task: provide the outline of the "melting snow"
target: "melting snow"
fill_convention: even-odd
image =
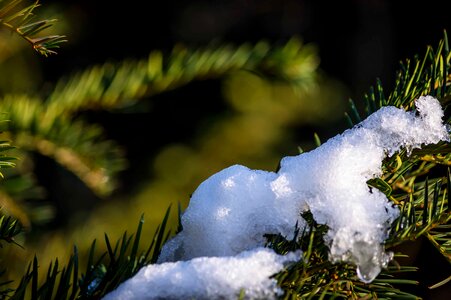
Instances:
[[[129,280],[104,298],[105,300],[154,299],[237,299],[242,290],[245,294],[246,299],[275,299],[277,295],[281,295],[282,291],[277,285],[276,280],[268,277],[282,270],[285,264],[299,259],[299,254],[291,253],[285,256],[275,254],[272,250],[265,248],[260,248],[241,253],[233,257],[201,257],[186,261],[182,261],[157,265],[150,265],[140,270],[137,275]]]
[[[242,253],[265,245],[265,233],[281,234],[291,239],[296,222],[301,229],[306,224],[300,214],[309,209],[318,223],[328,225],[329,229],[325,239],[330,249],[330,260],[351,262],[356,265],[359,278],[364,282],[371,282],[392,257],[384,251],[383,244],[387,236],[389,226],[398,215],[398,210],[378,189],[370,189],[366,181],[381,175],[382,160],[403,148],[409,151],[422,145],[449,141],[449,135],[442,122],[443,112],[438,100],[428,95],[416,100],[416,111],[409,112],[393,107],[383,107],[353,128],[331,139],[313,151],[282,159],[280,169],[277,173],[250,169],[238,165],[227,168],[215,174],[202,183],[194,193],[188,207],[182,217],[183,231],[164,246],[160,258],[160,262],[189,261],[147,266],[134,278],[128,281],[119,288],[121,295],[131,294],[137,299],[192,297],[200,298],[219,297],[239,292],[240,288],[247,287],[251,298],[274,293],[273,283],[269,283],[267,277],[281,268],[284,259],[269,251],[257,250]],[[233,280],[225,282],[219,272],[223,267],[233,274]],[[263,277],[256,275],[266,264],[270,264]],[[211,286],[215,286],[213,294],[209,294]]]

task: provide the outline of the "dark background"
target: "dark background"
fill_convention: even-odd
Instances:
[[[45,81],[52,82],[64,75],[107,60],[122,60],[126,58],[145,58],[151,50],[158,49],[169,51],[177,42],[192,46],[203,46],[213,41],[236,42],[254,42],[263,39],[273,42],[283,42],[296,34],[306,42],[317,44],[321,61],[320,68],[328,75],[342,82],[347,88],[348,96],[358,101],[378,77],[388,91],[393,85],[399,61],[417,54],[422,55],[429,44],[435,46],[442,37],[444,29],[451,29],[451,5],[446,1],[356,1],[237,0],[217,1],[138,1],[130,0],[125,2],[101,1],[57,1],[43,0],[44,5],[51,4],[57,6],[70,26],[67,34],[69,41],[58,54],[42,63]],[[449,299],[451,292],[450,284],[434,293],[425,288],[449,276],[451,271],[446,261],[429,260],[436,250],[425,243],[420,242],[404,247],[403,251],[411,251],[413,256],[427,258],[420,261],[410,261],[421,268],[419,274],[424,284],[415,291],[428,299]],[[160,119],[148,120],[146,116],[123,119],[130,127],[122,129],[111,124],[107,115],[95,115],[95,119],[104,123],[115,139],[129,144],[132,159],[140,160],[144,153],[140,152],[142,139],[131,139],[128,132],[142,132],[138,129],[144,126],[153,126],[164,121]],[[194,97],[200,99],[190,113],[205,113],[222,109],[221,100],[212,105],[211,99],[221,98],[217,82],[197,83],[182,90],[185,98]],[[153,140],[155,150],[166,142],[167,132],[155,132]],[[183,139],[184,132],[176,130],[181,125],[174,123],[174,127],[166,126],[166,131],[172,131]],[[173,119],[181,121],[180,112],[174,112]],[[123,178],[126,187],[127,180],[132,181],[133,177],[128,175]],[[191,109],[183,106],[182,110]]]
[[[69,41],[59,55],[46,61],[47,79],[55,79],[68,72],[109,59],[120,60],[129,57],[144,57],[153,49],[169,50],[177,43],[181,42],[191,46],[204,45],[214,40],[239,43],[264,39],[274,42],[285,41],[294,35],[300,36],[306,42],[312,42],[318,46],[322,69],[346,84],[353,98],[359,98],[378,77],[386,84],[392,84],[399,60],[424,52],[426,45],[436,45],[443,35],[442,31],[450,26],[450,6],[448,1],[433,0],[420,2],[412,1],[316,1],[272,0],[178,1],[142,1],[130,0],[119,5],[109,1],[60,1],[44,0],[44,3],[55,3],[66,13],[65,17],[74,27],[67,33]]]

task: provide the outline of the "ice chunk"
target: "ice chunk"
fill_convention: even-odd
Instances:
[[[200,257],[185,262],[165,263],[158,265],[150,265],[143,268],[132,278],[125,282],[116,290],[107,295],[104,299],[109,300],[133,299],[137,300],[166,299],[237,299],[242,290],[245,294],[245,299],[274,299],[283,293],[277,284],[275,279],[269,277],[282,270],[287,263],[299,260],[299,253],[290,253],[285,256],[278,255],[268,248],[258,248],[232,257]]]
[[[385,268],[393,257],[393,253],[385,253],[384,248],[380,241],[371,235],[371,233],[367,233],[366,237],[354,232],[347,228],[335,235],[334,240],[331,246],[331,258],[333,262],[342,261],[353,262],[357,267],[357,275],[362,282],[369,283],[373,281],[383,268]]]
[[[233,166],[214,175],[201,184],[194,193],[188,207],[182,217],[183,231],[163,247],[160,262],[183,260],[204,256],[232,256],[249,249],[264,246],[264,233],[279,233],[290,238],[296,222],[301,229],[306,224],[299,214],[309,209],[318,223],[329,225],[329,230],[325,238],[330,248],[330,260],[335,261],[347,261],[356,264],[360,278],[365,282],[371,281],[390,260],[390,256],[384,252],[383,243],[386,238],[389,226],[398,215],[398,211],[379,190],[369,188],[366,182],[382,174],[382,160],[388,155],[392,155],[404,147],[410,151],[423,145],[450,140],[446,128],[442,122],[443,112],[438,101],[429,95],[416,100],[417,111],[408,112],[394,107],[383,107],[353,128],[331,139],[313,151],[296,156],[282,159],[280,169],[277,173],[254,170],[241,166]]]

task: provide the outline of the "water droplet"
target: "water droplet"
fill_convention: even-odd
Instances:
[[[365,283],[369,283],[371,282],[377,277],[381,270],[381,268],[378,264],[368,264],[357,266],[357,275],[360,280]]]
[[[375,240],[359,240],[354,242],[352,247],[351,256],[349,260],[355,263],[357,267],[357,275],[360,280],[365,283],[370,283],[378,276],[382,269],[386,267],[389,262],[393,257],[393,253],[385,253],[384,246]]]

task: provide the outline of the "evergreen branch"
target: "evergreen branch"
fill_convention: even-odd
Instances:
[[[17,159],[8,155],[3,154],[3,152],[16,148],[15,147],[11,146],[9,142],[7,141],[0,141],[0,169],[9,168],[14,167],[15,165],[14,159],[15,160]],[[3,179],[3,175],[0,171],[0,175]]]
[[[395,156],[386,159],[383,164],[383,173],[382,177],[368,182],[369,185],[377,188],[381,191],[400,208],[400,216],[392,225],[389,238],[385,244],[389,248],[408,240],[415,240],[424,234],[431,242],[450,263],[450,250],[451,236],[447,234],[445,229],[448,225],[451,217],[449,207],[450,178],[445,176],[428,179],[427,177],[432,170],[438,170],[434,173],[442,172],[443,166],[451,166],[451,147],[449,143],[442,142],[436,145],[431,145],[410,151],[403,150]],[[401,68],[397,75],[395,86],[392,93],[386,98],[381,84],[378,80],[375,88],[371,88],[369,93],[365,95],[365,111],[363,115],[357,109],[354,102],[350,99],[350,111],[347,117],[351,125],[355,124],[382,106],[391,105],[408,109],[412,109],[417,98],[423,95],[432,95],[438,98],[445,106],[449,105],[451,78],[451,62],[451,55],[449,49],[446,31],[436,50],[429,45],[422,59],[416,57],[401,63]],[[447,188],[443,189],[441,184],[448,181]]]
[[[12,215],[19,220],[23,227],[30,228],[32,223],[36,224],[48,222],[54,215],[54,207],[49,203],[44,201],[45,191],[43,187],[38,184],[32,170],[28,168],[19,167],[8,170],[5,174],[5,178],[0,187],[0,206],[5,209],[8,213]],[[24,152],[20,152],[16,155],[22,158],[20,160],[27,160],[26,154]],[[31,212],[30,210],[29,200],[33,200]],[[39,209],[34,205],[39,204]],[[37,209],[40,213],[36,214]]]
[[[446,166],[450,166],[451,156],[451,145],[448,143],[442,142],[436,145],[430,145],[423,147],[420,149],[416,149],[412,151],[411,159],[418,159],[419,161],[430,162],[436,164],[440,164]]]
[[[86,124],[78,123],[79,126],[68,128],[75,143],[77,138],[80,143],[75,145],[66,140],[59,140],[59,138],[64,133],[58,134],[55,143],[44,138],[36,137],[23,132],[19,132],[14,136],[17,146],[25,150],[38,153],[52,159],[78,177],[84,184],[98,195],[103,196],[110,194],[115,187],[114,175],[122,168],[123,163],[120,157],[122,155],[116,145],[110,141],[93,141],[88,139],[84,140],[82,136],[78,136],[75,134],[85,131],[96,131],[97,127],[86,126]],[[100,152],[90,152],[95,148]],[[87,151],[83,151],[85,146]]]
[[[26,96],[6,96],[0,103],[0,110],[9,112],[11,134],[18,146],[29,151],[34,151],[51,158],[80,178],[84,183],[99,195],[109,194],[114,187],[114,175],[125,166],[121,153],[117,146],[102,138],[102,130],[98,127],[86,124],[81,120],[74,120],[72,116],[75,112],[88,109],[116,109],[128,104],[135,100],[181,86],[193,80],[223,76],[235,70],[244,69],[286,79],[300,86],[312,83],[316,66],[316,57],[311,47],[304,46],[294,38],[284,46],[271,48],[267,43],[261,42],[253,46],[247,44],[237,47],[228,45],[197,50],[190,50],[177,46],[169,57],[165,57],[158,51],[152,52],[147,60],[137,61],[128,61],[118,64],[106,64],[101,67],[94,67],[84,72],[77,74],[70,80],[59,82],[50,98],[44,102],[37,99],[30,99]]]
[[[435,178],[432,180],[427,177],[423,180],[417,180],[427,175],[433,170],[439,168],[435,162],[424,161],[418,156],[414,155],[407,157],[404,152],[399,154],[396,159],[392,158],[385,162],[384,174],[382,178],[378,179],[379,182],[384,182],[390,189],[379,189],[387,195],[400,209],[400,215],[392,225],[389,237],[386,242],[386,247],[389,248],[409,240],[417,240],[420,236],[425,235],[447,260],[451,262],[450,258],[451,250],[449,246],[451,242],[451,236],[445,232],[449,227],[451,216],[449,208],[449,198],[450,184],[451,180],[449,170],[447,177]],[[395,160],[397,160],[396,167],[392,166]],[[443,182],[446,182],[446,188],[443,188]],[[438,149],[443,148],[439,144]]]
[[[139,247],[144,220],[142,216],[135,235],[128,236],[126,231],[112,248],[109,237],[105,233],[105,241],[108,251],[95,258],[96,248],[96,239],[90,246],[86,268],[80,273],[79,255],[77,247],[74,247],[74,251],[67,264],[61,266],[59,261],[51,262],[44,276],[40,275],[40,268],[36,255],[29,265],[25,274],[15,289],[5,290],[3,294],[15,300],[27,299],[30,294],[32,299],[56,299],[60,300],[85,299],[99,299],[118,287],[125,280],[133,276],[144,266],[150,263],[154,263],[164,240],[154,243],[167,232],[166,223],[169,212],[169,207],[165,217],[155,233],[151,243],[144,252],[139,252]]]
[[[13,244],[22,248],[22,246],[15,241],[15,237],[22,232],[22,228],[21,224],[17,220],[10,216],[6,216],[2,214],[0,218],[0,248],[4,248],[3,247],[2,241],[6,242],[9,244]],[[5,281],[0,281],[0,298],[4,299],[14,290],[8,287],[14,281],[10,280]],[[7,273],[7,270],[3,269],[0,272],[0,278]]]
[[[115,109],[131,104],[138,99],[177,87],[197,79],[221,76],[236,69],[246,69],[291,80],[296,84],[308,82],[303,76],[298,76],[300,69],[291,70],[281,61],[289,51],[271,51],[258,44],[252,48],[244,49],[248,56],[237,55],[239,48],[227,53],[225,62],[220,60],[215,51],[195,52],[177,49],[171,58],[164,60],[161,54],[154,52],[147,61],[129,62],[116,66],[109,64],[89,70],[59,84],[48,100],[48,106],[30,104],[29,100],[8,106],[23,105],[21,115],[12,117],[19,125],[11,131],[21,140],[30,140],[32,145],[29,149],[45,154],[48,148],[53,149],[46,154],[57,159],[58,149],[74,149],[83,139],[76,135],[73,143],[59,139],[73,129],[60,115],[86,109]],[[451,158],[449,145],[443,143],[415,150],[410,154],[405,150],[383,162],[383,177],[368,181],[369,185],[379,189],[400,208],[400,216],[393,224],[386,244],[387,249],[407,240],[415,240],[424,234],[446,258],[450,261],[451,237],[448,233],[450,216],[449,195],[451,188],[451,175],[439,177],[425,177],[444,169],[440,165],[449,165]],[[323,239],[328,227],[315,223],[311,215],[303,214],[310,228],[301,234],[296,227],[294,240],[289,241],[280,236],[268,235],[268,246],[281,254],[298,249],[303,249],[303,259],[275,276],[281,286],[286,292],[285,297],[318,298],[323,299],[327,297],[360,299],[365,297],[417,299],[416,296],[401,291],[397,286],[417,282],[396,277],[396,273],[414,271],[412,267],[397,266],[388,268],[370,284],[364,284],[357,279],[354,267],[346,264],[332,264],[328,259],[328,248]],[[38,261],[34,259],[12,298],[23,299],[28,290],[34,298],[49,298],[56,294],[59,299],[73,299],[80,296],[97,298],[116,288],[121,282],[135,274],[143,265],[156,261],[160,248],[167,236],[165,229],[168,216],[167,212],[147,251],[138,256],[139,239],[142,223],[141,219],[135,238],[125,233],[114,246],[105,234],[106,253],[95,260],[95,241],[90,250],[88,265],[80,280],[77,249],[61,272],[57,261],[49,266],[46,281],[39,287]],[[386,99],[380,81],[365,97],[367,115],[386,104],[410,109],[418,96],[427,94],[436,95],[445,105],[450,95],[448,87],[451,83],[448,42],[446,36],[436,51],[429,47],[424,58],[403,63],[393,91]],[[351,124],[360,121],[363,117],[351,100],[351,111],[348,117]],[[76,128],[87,128],[83,122],[78,121]],[[97,132],[89,138],[101,136]],[[71,152],[69,157],[76,156],[76,152]],[[284,66],[275,71],[274,66]],[[27,142],[20,143],[27,148]]]
[[[432,95],[448,105],[450,96],[449,87],[451,84],[451,62],[451,54],[449,50],[447,33],[444,30],[444,38],[440,41],[436,51],[430,46],[428,46],[425,54],[421,60],[417,55],[413,60],[408,59],[401,63],[401,68],[397,73],[395,86],[389,96],[386,97],[380,80],[377,80],[375,87],[370,87],[369,93],[364,95],[365,110],[363,119],[381,107],[390,105],[407,109],[412,109],[414,106],[414,100],[425,95]],[[351,99],[350,112],[345,115],[352,126],[360,122],[362,117]]]
[[[238,47],[230,45],[212,46],[202,49],[193,50],[180,46],[175,47],[170,55],[166,57],[159,51],[152,51],[147,59],[139,60],[129,60],[119,63],[106,63],[100,66],[95,66],[58,82],[53,92],[48,99],[50,107],[56,106],[68,113],[81,110],[100,109],[115,109],[130,105],[142,98],[150,96],[179,87],[195,80],[221,77],[238,70],[246,70],[259,73],[288,81],[299,87],[303,88],[314,83],[315,73],[318,62],[315,51],[309,46],[305,46],[297,39],[293,39],[280,47],[271,47],[267,42],[260,42],[254,45],[244,44]]]
[[[14,239],[18,234],[22,232],[22,228],[19,222],[15,219],[14,220],[11,216],[5,217],[7,216],[3,215],[0,218],[0,241],[2,241],[4,241],[18,245],[19,247],[23,247],[21,245],[17,243]],[[0,242],[0,247],[4,247],[3,246]]]
[[[9,112],[10,123],[9,132],[18,147],[29,151],[33,151],[49,157],[76,175],[89,187],[100,196],[110,193],[114,187],[114,175],[124,167],[121,150],[114,143],[103,138],[103,131],[98,126],[88,125],[80,120],[73,120],[60,114],[58,110],[50,110],[37,99],[31,99],[26,96],[6,96],[0,104],[0,110]]]
[[[402,291],[397,286],[419,284],[415,281],[399,278],[399,274],[416,271],[416,268],[407,266],[390,266],[381,273],[379,277],[369,284],[365,284],[358,280],[354,266],[342,263],[334,264],[328,260],[328,247],[325,243],[323,238],[327,230],[327,226],[317,224],[310,212],[302,214],[311,228],[301,233],[296,229],[294,239],[289,241],[279,235],[267,235],[268,245],[280,254],[299,249],[303,250],[303,259],[299,262],[290,266],[275,276],[279,284],[285,292],[283,299],[292,299],[296,298],[305,299],[327,299],[331,298],[348,299],[364,299],[368,298],[387,299],[399,298],[412,299],[418,299],[417,296]]]
[[[415,240],[422,236],[426,236],[445,258],[450,261],[451,248],[449,194],[451,190],[451,174],[449,170],[446,176],[436,176],[443,171],[443,167],[451,164],[451,148],[449,143],[439,143],[411,151],[404,149],[396,155],[387,158],[383,163],[383,176],[368,181],[369,186],[379,189],[396,205],[400,208],[400,215],[392,225],[385,247],[389,248],[409,240]],[[285,290],[285,299],[298,298],[312,299],[337,298],[351,299],[372,298],[395,298],[418,299],[415,295],[408,294],[397,288],[403,284],[418,284],[414,281],[401,279],[396,274],[400,272],[415,271],[413,267],[396,266],[387,268],[370,285],[357,281],[354,268],[344,264],[332,264],[328,259],[328,247],[324,243],[323,237],[328,228],[315,223],[310,213],[306,213],[302,215],[310,226],[310,230],[302,234],[299,240],[288,241],[281,237],[269,236],[269,246],[282,254],[295,249],[303,249],[303,260],[276,275],[280,286]],[[369,94],[365,95],[365,113],[360,112],[354,102],[350,99],[350,111],[346,116],[351,126],[359,122],[382,106],[392,105],[410,110],[419,96],[426,95],[433,95],[447,105],[450,96],[449,86],[451,82],[450,72],[451,64],[446,32],[436,51],[429,46],[423,59],[414,58],[413,63],[409,60],[401,64],[401,69],[398,73],[394,91],[386,98],[381,84],[378,80],[375,88],[371,88]],[[434,174],[434,178],[428,178],[429,174]]]
[[[440,252],[448,261],[450,264],[451,262],[451,234],[449,231],[450,226],[449,225],[445,225],[437,226],[438,231],[432,230],[427,233],[426,232],[426,236],[431,242]]]
[[[424,234],[451,264],[451,235],[447,233],[451,217],[449,206],[449,188],[442,189],[442,179],[436,179],[432,181],[427,178],[425,181],[416,182],[417,176],[405,180],[410,181],[410,186],[407,197],[402,193],[393,197],[399,206],[400,210],[400,215],[392,225],[389,238],[386,242],[386,246],[389,248],[408,240],[415,240]],[[423,169],[425,164],[423,163]]]
[[[55,19],[34,21],[34,15],[33,13],[36,8],[40,6],[39,1],[35,1],[35,3],[26,7],[22,8],[22,0],[12,0],[2,4],[0,1],[0,25],[1,25],[25,40],[40,54],[46,56],[57,53],[54,49],[59,48],[60,44],[66,41],[65,36],[57,35],[37,36],[43,31],[53,25],[56,21]]]
[[[1,171],[1,169],[10,168],[15,166],[14,160],[16,160],[16,158],[3,153],[16,148],[10,144],[9,142],[10,141],[0,140],[0,176],[2,179],[4,175]],[[3,130],[8,124],[8,120],[2,119],[0,119],[0,126]],[[3,114],[2,117],[3,118],[7,115]]]
[[[386,159],[383,164],[383,176],[377,180],[376,186],[373,181],[368,183],[381,191],[400,208],[400,215],[392,225],[389,237],[386,241],[386,249],[410,240],[415,240],[424,235],[446,260],[451,264],[451,236],[449,232],[451,216],[450,212],[449,195],[451,188],[451,178],[449,168],[447,174],[441,177],[436,174],[443,174],[443,166],[451,166],[451,148],[449,144],[444,142],[437,145],[431,145],[416,149],[411,152],[404,150],[395,156]],[[377,82],[376,89],[370,89],[370,93],[365,96],[365,114],[368,115],[379,108],[386,105],[392,105],[406,109],[411,109],[414,104],[414,100],[423,95],[432,95],[438,98],[447,108],[449,104],[450,95],[449,86],[451,82],[450,72],[451,64],[447,36],[445,31],[444,38],[439,44],[436,50],[429,46],[423,59],[408,60],[401,64],[401,69],[398,73],[395,87],[389,97],[385,98],[381,83]],[[348,117],[351,125],[361,120],[360,114],[354,105],[351,105],[351,111]],[[430,178],[430,174],[434,174],[434,178]],[[445,121],[450,124],[450,118]],[[446,183],[445,189],[442,184]]]

